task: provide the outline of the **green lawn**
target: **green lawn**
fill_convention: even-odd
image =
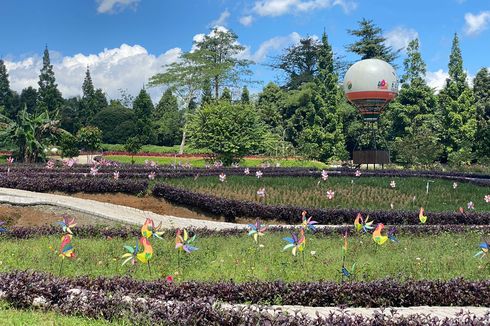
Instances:
[[[0,301],[0,322],[2,326],[57,326],[55,325],[64,326],[91,326],[114,325],[128,325],[130,324],[118,323],[112,323],[102,320],[94,320],[86,318],[61,315],[53,312],[46,312],[34,310],[21,310],[10,307],[7,303]]]
[[[172,153],[176,154],[180,151],[180,146],[176,145],[171,147],[166,146],[148,145],[143,145],[140,151],[142,153]],[[102,144],[102,150],[107,151],[119,151],[121,152],[126,151],[123,144]],[[205,154],[210,152],[205,150],[199,149],[194,149],[186,146],[183,153],[190,154]]]
[[[290,234],[272,233],[260,238],[261,247],[255,246],[252,237],[242,236],[197,238],[194,244],[200,249],[190,254],[181,252],[179,265],[179,255],[176,250],[173,235],[169,235],[162,240],[152,239],[155,255],[151,264],[152,276],[149,275],[147,266],[139,264],[135,266],[121,266],[122,261],[121,257],[125,252],[123,245],[134,245],[136,240],[106,239],[72,239],[77,257],[73,260],[64,260],[62,276],[78,276],[82,275],[111,277],[129,274],[140,279],[163,278],[172,274],[176,281],[190,280],[215,281],[232,279],[238,282],[260,279],[264,280],[305,281],[328,280],[340,281],[342,237],[338,236],[320,237],[308,234],[304,258],[300,255],[293,257],[290,250],[282,251],[286,242],[282,238]],[[481,259],[472,257],[478,252],[481,234],[471,232],[464,234],[446,234],[424,237],[399,235],[399,243],[389,242],[381,246],[375,244],[370,235],[357,235],[350,237],[346,264],[350,267],[355,261],[358,271],[354,279],[364,281],[390,277],[401,280],[408,279],[448,279],[459,277],[475,280],[487,279],[490,272],[490,260],[488,256]],[[61,259],[49,247],[59,248],[60,237],[51,236],[25,240],[14,240],[0,239],[0,271],[22,270],[29,269],[48,272],[58,275]]]
[[[246,158],[239,164],[244,167],[255,167],[259,166],[263,163],[270,163],[273,167],[277,163],[279,163],[281,167],[299,167],[316,168],[320,169],[328,166],[322,162],[313,161],[290,159],[277,159],[255,158]],[[178,164],[179,162],[182,164],[189,163],[194,167],[204,167],[207,163],[205,159],[199,158],[159,157],[135,156],[134,159],[136,164],[144,164],[145,160],[151,160],[156,162],[157,164],[162,165]],[[119,155],[106,155],[106,159],[123,163],[131,164],[131,156]]]
[[[467,202],[472,201],[477,211],[490,211],[490,204],[484,201],[484,196],[490,193],[490,188],[478,186],[467,183],[458,183],[457,188],[453,190],[453,181],[434,179],[430,186],[429,197],[426,193],[426,179],[416,178],[362,177],[357,178],[330,176],[327,181],[323,181],[319,178],[307,177],[267,177],[267,170],[263,170],[265,176],[259,179],[254,176],[228,176],[225,183],[220,182],[217,176],[210,177],[188,178],[166,179],[167,183],[184,188],[217,196],[243,200],[257,200],[256,193],[259,188],[265,187],[266,193],[266,204],[277,205],[292,205],[304,207],[325,208],[344,208],[390,210],[392,203],[395,210],[418,210],[422,205],[428,211],[458,211],[459,207],[467,208]],[[335,194],[332,200],[327,199],[326,192],[331,189]],[[391,188],[389,183],[393,180],[396,184],[395,188]]]

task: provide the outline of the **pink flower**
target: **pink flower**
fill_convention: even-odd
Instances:
[[[115,171],[113,174],[113,178],[114,180],[118,180],[119,178],[119,171]]]
[[[55,166],[55,162],[53,160],[49,160],[46,165],[46,168],[49,169],[53,169]]]
[[[216,168],[220,168],[223,167],[223,163],[220,161],[215,161],[214,163],[214,167]]]
[[[250,172],[249,168],[245,168],[244,170],[244,174],[247,175],[251,174],[250,173]]]
[[[263,174],[260,170],[258,171],[256,171],[256,176],[257,178],[261,178]]]
[[[98,168],[94,165],[92,168],[91,166],[90,173],[92,176],[96,176],[98,173]]]
[[[325,181],[328,179],[328,172],[326,170],[322,170],[321,175],[322,180]]]
[[[356,177],[360,177],[361,175],[361,174],[360,170],[356,170],[355,175]]]
[[[168,283],[172,283],[173,281],[173,276],[170,275],[166,277],[166,282]]]
[[[70,168],[74,166],[76,162],[77,161],[73,158],[69,158],[71,159],[65,160],[63,161],[63,165]]]
[[[330,200],[332,200],[334,198],[335,192],[331,190],[328,190],[326,194],[327,194],[327,198]]]
[[[148,177],[150,180],[154,180],[156,175],[156,174],[153,170],[148,176]]]
[[[471,210],[474,210],[474,203],[471,201],[467,203],[467,208]]]
[[[226,178],[226,174],[222,173],[219,175],[219,181],[221,182],[225,182]]]
[[[10,156],[7,158],[7,163],[10,165],[12,165],[14,161],[14,158]]]
[[[263,187],[261,188],[257,191],[257,196],[261,198],[264,198],[266,194],[265,188]]]
[[[455,189],[459,186],[458,185],[457,182],[453,182],[453,186],[452,184],[454,190]]]
[[[490,203],[490,195],[485,195],[484,199],[486,203]]]
[[[396,186],[396,183],[393,179],[390,183],[390,187],[393,188],[397,187]]]

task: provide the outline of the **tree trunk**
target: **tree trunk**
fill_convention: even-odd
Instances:
[[[180,145],[179,152],[180,155],[184,153],[184,149],[186,138],[186,133],[185,126],[183,132],[182,136],[182,140]]]

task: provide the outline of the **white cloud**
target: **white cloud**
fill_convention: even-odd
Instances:
[[[97,54],[79,54],[57,58],[51,56],[53,66],[58,87],[65,98],[81,95],[81,87],[85,74],[86,67],[89,66],[94,86],[103,90],[109,98],[120,98],[119,89],[126,89],[131,94],[136,95],[143,86],[147,83],[149,78],[155,74],[163,71],[162,66],[176,61],[182,52],[180,48],[173,48],[158,56],[149,54],[145,48],[139,45],[132,45],[122,44],[119,48],[107,49]],[[19,61],[6,61],[6,65],[9,72],[11,88],[19,92],[24,88],[30,86],[37,88],[38,77],[42,64],[42,58],[38,56],[33,56]],[[154,101],[158,100],[161,95],[161,91],[153,87],[150,92]]]
[[[487,26],[490,22],[490,11],[483,11],[476,15],[475,15],[471,13],[466,13],[464,17],[466,23],[465,27],[465,31],[467,35],[476,35],[478,34],[487,28]]]
[[[230,13],[227,9],[221,13],[218,19],[211,22],[210,25],[211,27],[220,26],[225,26],[227,25],[227,21],[230,16]]]
[[[260,0],[255,2],[253,9],[255,13],[261,16],[280,16],[285,14],[306,12],[318,9],[323,9],[335,6],[340,6],[345,12],[349,12],[357,8],[357,3],[351,0]]]
[[[98,13],[114,13],[122,11],[127,8],[136,8],[137,4],[141,1],[139,0],[97,0],[98,5],[97,10]]]
[[[250,47],[246,47],[245,51],[242,53],[241,57],[251,60],[257,63],[263,62],[271,52],[276,52],[284,48],[293,44],[296,44],[300,41],[301,37],[296,31],[286,36],[280,36],[272,38],[261,43],[258,49],[253,54]]]
[[[444,71],[440,69],[434,72],[427,71],[425,79],[429,87],[436,89],[436,91],[439,91],[445,86],[447,78],[449,78],[449,76],[448,72]]]
[[[414,29],[402,27],[403,26],[399,26],[383,35],[386,39],[386,44],[392,47],[396,50],[401,49],[406,49],[406,48],[411,40],[418,38],[418,33]]]
[[[244,16],[239,19],[239,21],[242,25],[246,26],[250,26],[251,25],[253,21],[253,17],[250,15],[246,16]]]

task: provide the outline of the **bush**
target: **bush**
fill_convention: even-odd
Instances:
[[[102,132],[96,127],[90,126],[82,128],[78,131],[76,138],[80,148],[87,151],[92,152],[100,149],[101,145]]]
[[[95,115],[91,122],[92,125],[100,129],[102,133],[102,140],[103,142],[112,144],[120,142],[125,142],[129,137],[134,135],[135,131],[135,127],[134,118],[135,116],[133,111],[127,108],[120,106],[112,106],[102,110]]]
[[[77,138],[70,134],[67,133],[62,135],[60,142],[60,148],[62,153],[62,157],[75,157],[79,156],[80,152],[78,148]]]

